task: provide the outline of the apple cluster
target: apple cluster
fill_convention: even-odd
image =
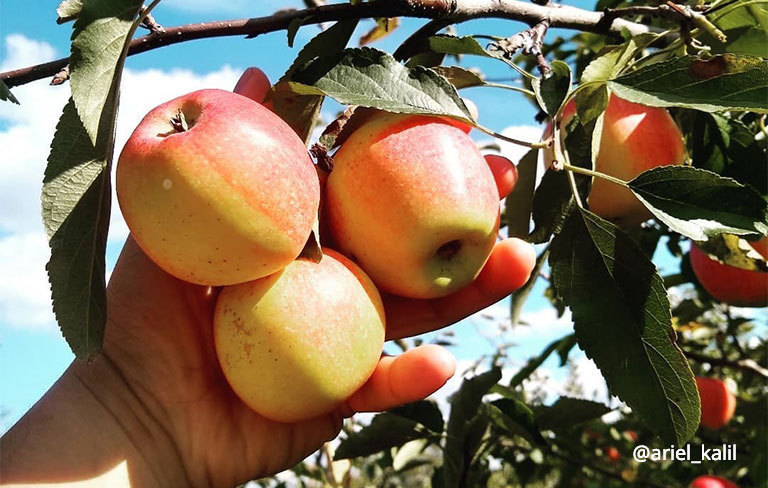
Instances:
[[[253,410],[274,421],[293,422],[328,413],[345,401],[370,377],[379,360],[385,336],[385,314],[380,292],[412,298],[432,298],[448,295],[473,281],[487,260],[496,240],[499,226],[499,192],[492,170],[467,133],[468,129],[441,117],[376,113],[346,139],[333,158],[333,170],[326,179],[315,167],[303,142],[287,124],[262,103],[270,82],[259,72],[263,82],[236,87],[236,93],[220,90],[201,90],[176,98],[151,110],[131,135],[118,160],[116,182],[119,205],[134,239],[155,264],[181,281],[217,288],[218,296],[212,325],[215,348],[223,373],[235,393]],[[319,217],[323,230],[323,255],[319,262],[304,257],[302,251]]]

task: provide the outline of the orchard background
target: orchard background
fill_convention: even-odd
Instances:
[[[542,44],[523,36],[529,52],[504,55],[505,39],[526,30],[526,24],[505,19],[475,19],[449,26],[444,37],[426,37],[398,48],[427,21],[407,15],[430,15],[415,2],[388,2],[405,8],[398,20],[362,20],[341,39],[319,41],[318,59],[353,64],[360,55],[385,68],[380,80],[387,89],[384,97],[355,102],[398,111],[421,112],[396,84],[387,85],[387,75],[397,63],[385,53],[420,54],[419,62],[431,65],[445,54],[442,65],[474,70],[439,71],[457,85],[483,85],[460,90],[478,105],[480,125],[517,140],[539,142],[547,113],[555,115],[573,80],[575,88],[584,71],[598,89],[581,91],[586,106],[599,107],[600,91],[608,88],[637,101],[669,107],[684,133],[691,165],[734,178],[725,180],[708,173],[680,172],[672,189],[649,177],[641,191],[657,209],[655,221],[616,233],[630,255],[616,256],[604,238],[586,242],[555,213],[569,212],[596,228],[597,223],[574,207],[564,173],[549,172],[549,184],[532,200],[532,182],[542,179],[543,167],[533,174],[538,155],[530,154],[520,165],[521,182],[503,219],[515,236],[528,234],[526,202],[532,202],[538,254],[546,253],[552,230],[560,236],[559,255],[574,248],[573,261],[594,279],[555,291],[550,282],[554,272],[544,258],[532,287],[446,330],[384,347],[393,354],[420,341],[449,344],[459,360],[458,375],[435,396],[436,403],[423,402],[373,417],[363,414],[350,421],[341,437],[289,473],[259,483],[346,486],[613,486],[684,486],[704,472],[724,476],[744,486],[767,486],[768,444],[766,393],[766,310],[730,307],[711,299],[696,283],[687,258],[691,237],[701,241],[728,231],[754,238],[766,234],[766,143],[768,15],[764,1],[725,1],[679,14],[685,3],[659,7],[657,2],[564,2],[586,10],[634,8],[587,16],[580,26],[603,33],[548,27]],[[47,389],[73,357],[52,313],[46,265],[50,252],[40,217],[40,186],[58,118],[70,94],[70,86],[48,86],[57,69],[40,80],[1,91],[2,98],[17,98],[20,104],[0,103],[0,416],[1,430],[6,431]],[[242,35],[181,43],[126,58],[114,146],[118,151],[143,114],[161,102],[198,88],[232,88],[244,67],[257,64],[276,83],[309,41],[335,24],[333,14],[318,27],[308,13],[279,30],[244,40]],[[0,7],[0,73],[68,56],[72,24],[55,25],[57,2],[4,2]],[[675,379],[693,389],[692,374],[725,378],[738,397],[736,416],[723,430],[696,429],[698,400],[681,406],[676,418],[661,419],[650,414],[675,403],[668,391],[648,387]],[[151,13],[162,26],[273,15],[278,9],[305,9],[303,1],[221,2],[163,0]],[[725,442],[738,444],[738,461],[704,464],[633,462],[630,453],[636,442],[655,447],[686,443],[714,445]],[[643,311],[669,331],[661,366],[648,376],[645,367],[654,362],[631,324],[644,321]],[[620,295],[643,282],[655,293],[668,289],[669,301],[647,305],[639,312],[599,300],[610,297],[617,281]],[[116,206],[112,205],[104,271],[108,276],[128,231]],[[336,116],[350,96],[316,82],[313,93],[327,94],[313,138]],[[572,165],[589,165],[591,128],[588,123],[565,143]],[[472,137],[488,151],[499,151],[518,163],[529,150],[475,129]],[[58,321],[72,347],[82,358],[98,353],[98,341],[86,342],[71,318]],[[430,75],[424,86],[440,86],[436,112],[467,119],[452,92]],[[596,267],[595,255],[623,261],[630,273],[613,281]],[[629,69],[628,62],[661,51],[645,63],[659,62],[662,77],[619,78],[643,69],[642,62]],[[378,51],[349,51],[346,59],[334,58],[348,38],[352,48],[367,34],[386,35],[369,45]],[[610,349],[628,351],[629,367],[623,369],[603,354]],[[103,89],[104,99],[89,101],[97,116],[114,95]],[[678,190],[696,183],[708,198],[688,197]],[[643,265],[643,254],[652,256],[663,282]],[[703,19],[704,13],[728,36],[724,43]],[[613,18],[636,22],[609,31]],[[77,316],[71,295],[58,300]],[[525,11],[524,2],[501,2],[519,8],[510,17]],[[74,79],[73,92],[89,80],[87,75]],[[579,311],[575,336],[572,315],[566,305]],[[739,252],[726,244],[722,259]],[[706,81],[679,91],[696,77]],[[517,91],[491,87],[489,83],[517,87]],[[579,116],[594,120],[599,114],[580,111]],[[749,263],[765,272],[765,260]],[[456,6],[483,4],[458,0]],[[580,348],[599,360],[596,366]],[[656,34],[642,34],[648,24]],[[535,90],[538,98],[520,91]]]

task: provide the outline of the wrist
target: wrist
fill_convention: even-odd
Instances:
[[[158,418],[159,412],[142,401],[109,357],[102,353],[91,365],[75,361],[47,393],[0,441],[0,464],[3,468],[0,482],[30,485],[44,484],[71,483],[75,486],[154,487],[188,485],[184,466],[172,439],[163,428],[163,419]]]

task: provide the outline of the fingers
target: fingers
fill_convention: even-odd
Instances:
[[[250,67],[244,71],[237,83],[233,91],[260,103],[264,103],[268,91],[271,85],[269,79],[263,71],[255,67]]]
[[[511,160],[501,155],[490,154],[485,156],[485,159],[492,172],[498,188],[500,199],[504,198],[512,191],[518,179],[518,175],[517,168]]]
[[[416,335],[441,328],[456,322],[498,301],[523,285],[528,279],[535,264],[536,257],[533,247],[524,241],[514,238],[508,238],[496,244],[486,264],[476,279],[468,286],[448,296],[430,300],[420,300],[388,295],[383,297],[387,316],[387,340]]]
[[[396,406],[425,398],[440,388],[455,372],[456,364],[452,355],[445,349],[436,345],[424,345],[407,351],[398,357],[383,356],[368,381],[351,397],[347,401],[346,413],[387,410]]]

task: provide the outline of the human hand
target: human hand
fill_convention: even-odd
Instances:
[[[107,297],[109,313],[103,352],[92,364],[73,363],[53,391],[61,391],[37,407],[27,425],[61,413],[53,400],[58,396],[81,395],[75,416],[88,426],[80,426],[82,449],[73,453],[66,452],[27,472],[14,470],[20,460],[31,468],[36,463],[29,457],[22,459],[24,449],[14,449],[18,457],[5,460],[4,481],[41,482],[82,479],[108,470],[122,458],[127,459],[127,475],[132,486],[231,486],[289,468],[339,433],[343,418],[357,412],[383,410],[426,397],[443,385],[454,373],[455,361],[445,349],[432,345],[417,347],[397,357],[383,356],[369,380],[337,410],[321,417],[292,424],[274,422],[250,410],[231,390],[220,369],[213,345],[212,320],[217,290],[177,280],[157,267],[129,236],[110,280]],[[531,246],[515,238],[499,241],[478,278],[467,287],[447,297],[430,300],[418,300],[384,295],[388,339],[412,336],[447,326],[505,297],[528,279],[535,257]],[[510,166],[489,160],[503,198],[511,189]],[[249,69],[238,84],[238,91],[259,97],[260,88],[249,85]],[[21,432],[11,433],[10,442],[23,442],[24,424]],[[109,439],[94,443],[88,440],[110,432]],[[97,459],[84,467],[82,459],[85,455]]]

